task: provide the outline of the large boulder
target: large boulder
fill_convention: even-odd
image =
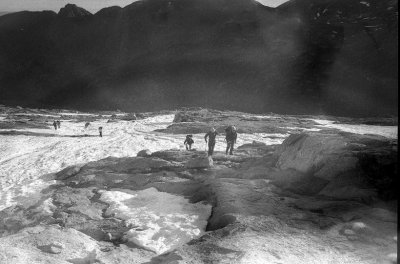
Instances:
[[[304,193],[304,187],[301,183],[307,182],[312,185],[316,185],[316,182],[322,182],[317,188],[313,188],[313,194],[317,193],[334,198],[345,199],[352,199],[359,198],[363,200],[367,200],[375,196],[380,192],[389,193],[386,198],[393,198],[394,192],[391,191],[396,180],[397,168],[396,162],[397,154],[397,147],[394,147],[391,141],[385,138],[368,135],[358,135],[347,133],[339,133],[334,132],[326,133],[295,134],[286,139],[281,146],[277,148],[275,154],[277,162],[276,167],[281,171],[294,170],[300,172],[301,176],[294,185],[292,183],[290,188],[299,189],[299,192]]]
[[[278,148],[276,153],[280,156],[277,162],[277,167],[284,170],[287,169],[294,169],[304,173],[312,172],[316,176],[329,180],[333,178],[341,172],[355,168],[358,159],[344,150],[348,143],[342,137],[333,135],[326,135],[294,134],[284,141],[282,145]]]
[[[137,157],[148,157],[152,155],[152,152],[150,150],[146,149],[144,150],[142,150],[138,152]]]

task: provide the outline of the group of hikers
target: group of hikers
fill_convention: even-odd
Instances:
[[[225,139],[227,143],[226,151],[226,155],[233,155],[234,145],[236,143],[237,137],[237,131],[235,126],[230,126],[225,129],[225,133],[226,135]],[[212,156],[213,154],[216,142],[216,138],[218,134],[218,133],[214,127],[212,127],[208,133],[207,132],[204,138],[205,138],[205,142],[208,143],[208,156]],[[193,135],[187,135],[184,144],[186,146],[186,150],[191,150],[192,144],[194,144]]]
[[[55,130],[60,129],[61,125],[61,122],[59,120],[55,120],[53,123],[53,125]],[[101,126],[98,128],[99,134],[99,136],[102,137],[103,133],[103,128]],[[86,129],[90,126],[90,122],[86,122],[85,125],[85,129]]]
[[[227,143],[226,151],[226,155],[231,154],[229,155],[233,155],[234,145],[236,142],[237,138],[237,134],[236,127],[234,126],[230,126],[225,129],[226,136],[225,139]],[[207,132],[204,138],[206,143],[208,143],[208,156],[212,156],[213,154],[216,142],[216,138],[218,134],[218,133],[214,127],[212,127],[208,133]],[[186,146],[186,150],[191,150],[193,143],[194,145],[193,135],[187,135],[184,144]],[[61,123],[59,120],[55,120],[53,123],[55,130],[60,129]],[[99,132],[99,136],[102,137],[103,133],[102,127],[97,128]],[[85,129],[86,129],[90,126],[90,122],[86,122],[88,123],[85,123]]]
[[[55,130],[60,129],[61,125],[61,122],[59,120],[55,120],[53,123],[54,128]]]
[[[102,137],[103,133],[102,132],[103,128],[101,126],[98,128],[99,134],[99,136]],[[86,122],[85,125],[85,129],[86,129],[91,125],[90,122]]]

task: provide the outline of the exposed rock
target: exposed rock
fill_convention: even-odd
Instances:
[[[62,243],[58,242],[53,242],[53,243],[46,245],[38,247],[44,252],[50,253],[53,254],[60,254],[65,247]]]
[[[146,149],[147,150],[140,150],[142,151],[138,152],[137,157],[148,157],[152,155],[152,152],[150,150]]]
[[[23,230],[17,234],[1,238],[0,239],[0,263],[67,263],[69,259],[85,257],[89,251],[100,250],[97,242],[89,237],[73,229],[68,228],[64,229],[56,226],[39,226],[35,227],[29,228]],[[51,254],[43,254],[42,251],[50,253]],[[56,241],[51,243],[49,245],[49,241]],[[56,257],[52,255],[56,253]],[[39,247],[40,251],[37,250]]]
[[[193,169],[200,169],[209,168],[213,166],[213,160],[211,156],[207,156],[209,157],[200,157],[189,160],[186,164],[186,168]]]
[[[135,113],[130,113],[121,117],[120,118],[121,120],[130,121],[134,121],[138,119]]]
[[[57,173],[56,174],[56,179],[60,180],[64,180],[74,176],[79,173],[80,170],[82,166],[72,166],[67,168]]]
[[[393,197],[393,187],[387,183],[395,184],[397,150],[393,150],[390,140],[373,136],[360,136],[352,134],[341,133],[337,134],[328,133],[324,134],[315,134],[298,134],[292,135],[284,141],[284,143],[277,148],[275,154],[277,158],[276,166],[282,170],[286,170],[290,169],[298,171],[305,175],[301,180],[304,184],[307,180],[314,185],[319,181],[324,180],[325,184],[321,183],[320,194],[339,199],[360,199],[366,201],[372,200],[380,193],[390,193],[389,197]],[[367,157],[374,157],[372,163],[375,169],[370,169],[366,162]],[[294,186],[302,192],[302,186]]]
[[[347,144],[340,136],[332,135],[323,135],[295,134],[286,139],[282,145],[277,148],[277,154],[279,158],[277,162],[277,166],[282,169],[295,169],[301,172],[306,173],[311,172],[318,177],[330,180],[342,172],[355,168],[357,159],[350,157],[343,157],[343,151],[339,151],[344,149]]]

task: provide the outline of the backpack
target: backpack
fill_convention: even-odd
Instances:
[[[225,130],[225,131],[227,134],[236,133],[236,127],[234,126],[228,126]]]
[[[236,136],[237,132],[236,131],[236,127],[234,126],[230,126],[225,129],[226,133],[226,139],[229,140],[233,140]]]
[[[193,144],[194,142],[193,138],[192,140],[192,135],[187,135],[186,138],[186,142],[189,144]]]

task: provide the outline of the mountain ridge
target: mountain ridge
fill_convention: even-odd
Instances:
[[[397,62],[397,32],[398,22],[390,16],[397,16],[397,10],[387,10],[398,3],[391,1],[367,1],[374,9],[356,7],[357,1],[350,1],[353,5],[337,0],[331,9],[322,14],[326,1],[290,1],[277,8],[267,8],[254,1],[224,1],[176,0],[170,1],[146,0],[133,3],[123,8],[115,7],[105,8],[93,14],[88,14],[77,7],[71,9],[82,11],[83,16],[65,18],[54,12],[17,13],[0,17],[0,58],[4,61],[0,65],[0,102],[32,106],[52,106],[82,109],[121,109],[129,111],[155,110],[188,106],[199,106],[257,112],[300,113],[347,115],[385,115],[397,112]],[[349,20],[362,14],[367,19]],[[380,28],[371,28],[376,21]]]

